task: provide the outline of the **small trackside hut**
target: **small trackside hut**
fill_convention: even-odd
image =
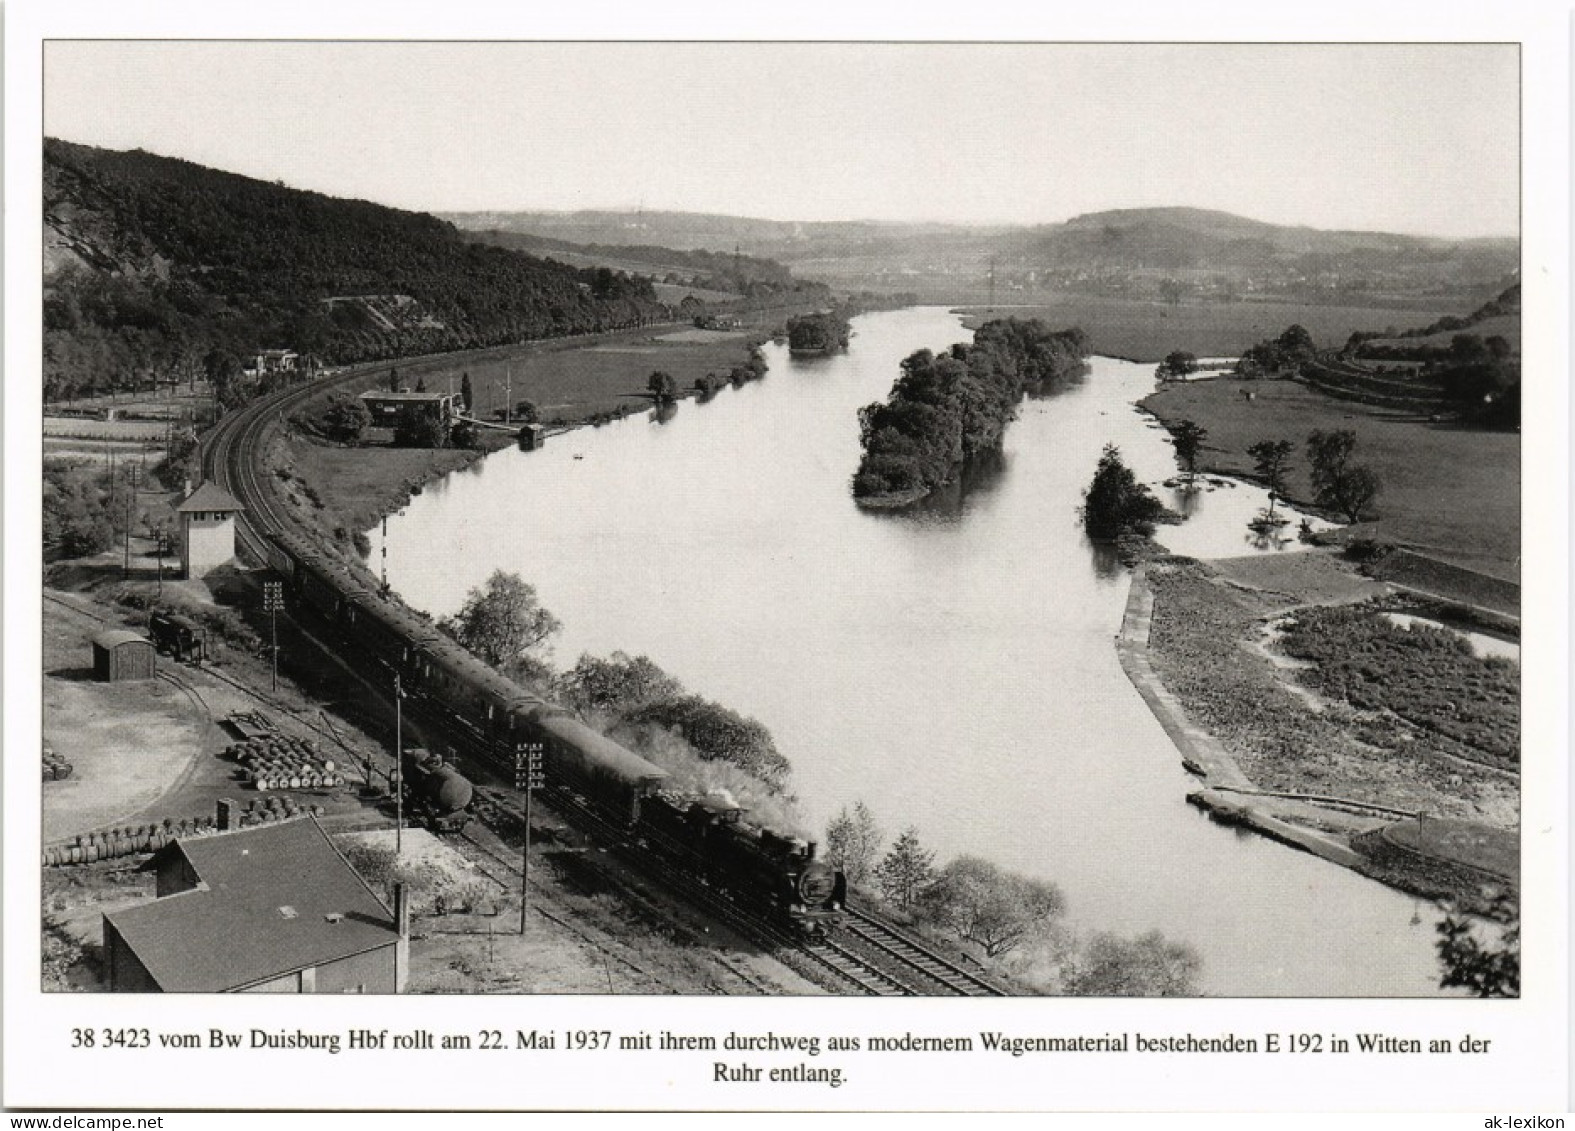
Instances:
[[[95,636],[92,642],[94,675],[99,682],[119,682],[150,679],[155,677],[155,656],[152,642],[136,633],[124,630],[107,630]]]

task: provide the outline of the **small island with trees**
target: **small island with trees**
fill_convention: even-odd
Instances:
[[[792,355],[824,355],[847,349],[850,339],[850,325],[847,318],[835,310],[817,312],[789,319],[786,326],[789,350]]]
[[[1024,394],[1047,394],[1085,375],[1089,343],[1081,329],[1051,330],[1042,321],[1010,318],[990,321],[976,331],[973,343],[958,343],[939,356],[926,348],[915,352],[902,363],[902,372],[886,401],[860,409],[862,460],[851,485],[855,499],[863,506],[890,508],[912,504],[950,481],[976,457],[1000,447],[1006,427]]]

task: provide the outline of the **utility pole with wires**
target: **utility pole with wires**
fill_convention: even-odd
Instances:
[[[529,887],[532,802],[534,789],[544,786],[542,762],[543,744],[539,742],[520,742],[515,746],[515,786],[517,790],[523,789],[526,798],[525,821],[522,854],[522,896],[520,933],[523,937],[527,933],[530,892]]]
[[[283,594],[282,583],[278,581],[264,581],[263,586],[263,607],[270,615],[272,668],[272,690],[278,692],[277,676],[279,647],[277,641],[277,613],[283,609]]]
[[[130,569],[129,542],[138,486],[142,478],[142,467],[136,464],[126,463],[122,468],[122,476],[130,488],[127,498],[124,539],[123,578],[130,579]]]
[[[404,696],[400,674],[395,671],[394,678],[394,696],[396,712],[395,768],[392,780],[394,786],[396,801],[396,857],[400,856],[402,852],[403,810],[403,761],[404,755],[402,739],[402,700]]]

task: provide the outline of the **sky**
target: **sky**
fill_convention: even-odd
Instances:
[[[790,220],[885,219],[983,223],[1049,223],[1104,209],[1176,205],[1218,209],[1276,223],[1460,237],[1517,234],[1519,198],[1518,51],[1513,45],[1236,45],[150,42],[54,42],[45,46],[45,135],[117,149],[136,147],[298,187],[423,211],[637,208],[707,212]]]

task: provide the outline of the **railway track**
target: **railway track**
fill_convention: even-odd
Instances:
[[[808,942],[759,917],[704,882],[671,851],[654,853],[631,844],[622,832],[567,789],[542,790],[546,803],[577,828],[598,835],[670,890],[776,953],[809,977],[873,996],[1001,996],[1001,990],[867,913],[850,910],[842,934]],[[308,531],[278,505],[261,469],[264,443],[271,426],[306,402],[376,371],[371,365],[309,385],[283,390],[254,402],[222,420],[203,443],[204,472],[247,508],[237,519],[237,535],[245,556],[261,565],[278,568],[283,564],[266,533],[293,527],[303,533]],[[491,765],[490,751],[477,752],[470,735],[457,732],[440,717],[425,721],[456,740],[455,745],[475,759]]]

